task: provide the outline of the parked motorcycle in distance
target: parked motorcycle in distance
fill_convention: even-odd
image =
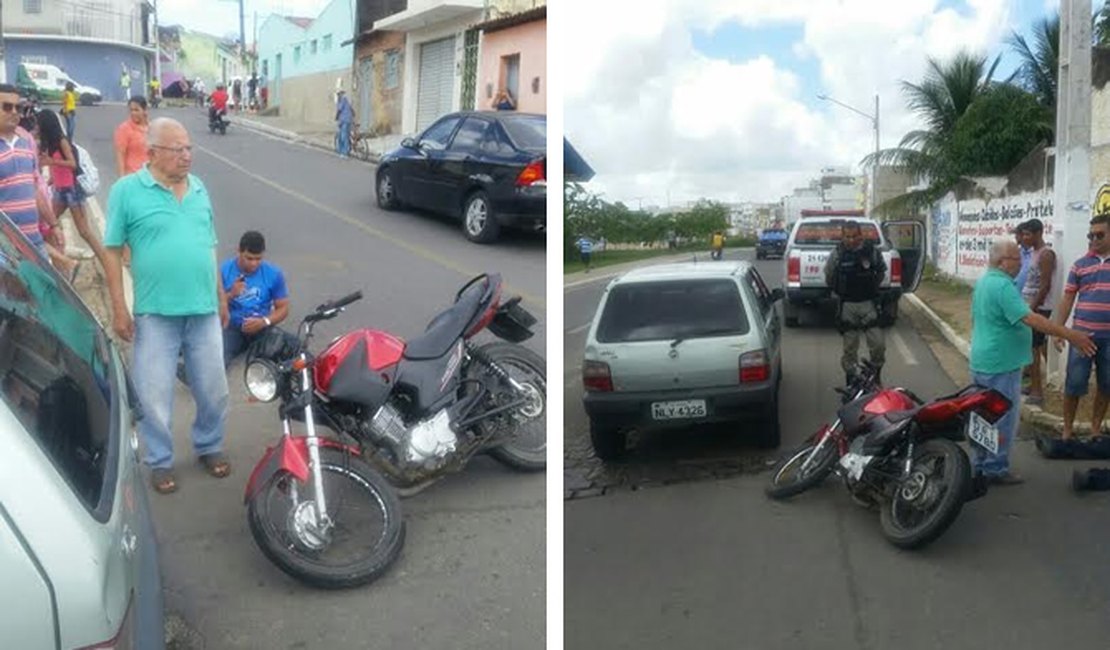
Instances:
[[[529,338],[536,319],[520,305],[519,297],[501,302],[502,281],[498,275],[480,275],[459,289],[453,306],[434,317],[423,334],[407,342],[382,330],[358,329],[337,338],[316,357],[307,350],[315,323],[336,317],[348,305],[362,298],[360,291],[322,305],[304,318],[299,330],[299,351],[264,351],[249,358],[244,378],[251,398],[264,402],[279,400],[283,430],[279,443],[266,451],[249,478],[245,496],[251,533],[264,554],[285,572],[309,584],[329,589],[362,585],[378,577],[399,555],[405,532],[398,492],[413,493],[462,468],[478,453],[485,452],[512,468],[531,472],[546,468],[546,385],[543,358],[516,344]],[[477,344],[471,339],[485,330],[506,341]],[[292,435],[293,419],[304,422],[305,435]],[[318,426],[328,427],[341,438],[319,435]]]
[[[975,385],[926,403],[905,388],[883,388],[876,383],[877,368],[865,362],[852,384],[844,389],[836,389],[845,399],[832,425],[826,424],[801,447],[780,460],[765,491],[773,499],[786,499],[818,485],[833,471],[843,479],[852,498],[863,506],[878,506],[882,531],[887,540],[897,547],[909,549],[924,547],[944,533],[957,517],[966,501],[984,495],[987,482],[981,477],[972,478],[968,455],[957,442],[965,440],[996,453],[1000,434],[994,425],[1011,408],[1011,402],[998,391]]]

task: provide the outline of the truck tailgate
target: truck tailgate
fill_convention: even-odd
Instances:
[[[801,287],[826,287],[824,271],[826,262],[831,254],[831,250],[811,249],[809,250],[803,249],[799,251],[801,262]]]

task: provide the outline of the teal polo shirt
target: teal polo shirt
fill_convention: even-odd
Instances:
[[[109,247],[120,247],[126,244],[131,247],[131,270],[134,282],[134,314],[181,316],[213,314],[218,312],[217,277],[214,251],[217,244],[212,208],[207,190],[198,178],[190,174],[188,178],[189,186],[182,200],[178,201],[172,191],[157,183],[146,165],[139,171],[121,178],[113,186],[109,196],[107,222],[104,244]]]
[[[973,322],[970,355],[970,367],[972,371],[987,374],[999,374],[1019,370],[1032,362],[1032,329],[1021,320],[1031,311],[1015,286],[1013,278],[998,268],[989,268],[976,284],[973,293],[971,309]]]

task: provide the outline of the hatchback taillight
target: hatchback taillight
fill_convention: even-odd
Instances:
[[[899,256],[891,259],[891,285],[901,285],[902,281],[902,261]]]
[[[545,167],[545,161],[541,159],[533,162],[526,166],[518,176],[515,183],[517,187],[524,186],[529,186],[539,182],[543,182],[546,180]]]
[[[801,283],[801,258],[792,254],[787,261],[787,282]]]
[[[769,361],[764,350],[758,350],[742,354],[739,359],[739,379],[741,383],[765,382],[770,378],[770,368]]]
[[[586,361],[583,366],[583,380],[584,390],[592,392],[613,392],[613,385],[610,368],[607,363],[596,361]]]

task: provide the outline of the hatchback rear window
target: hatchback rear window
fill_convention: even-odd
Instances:
[[[502,124],[512,140],[521,149],[546,150],[546,118],[542,116],[519,116],[511,119],[502,119]]]
[[[726,279],[687,280],[634,283],[615,286],[610,292],[597,330],[597,340],[604,343],[686,339],[747,334],[750,329],[736,282]]]
[[[802,245],[836,245],[840,242],[843,223],[838,222],[827,222],[823,223],[802,223],[798,228],[795,238],[795,244]],[[877,244],[881,242],[880,235],[878,229],[874,224],[866,223],[860,223],[861,230],[864,240]]]

